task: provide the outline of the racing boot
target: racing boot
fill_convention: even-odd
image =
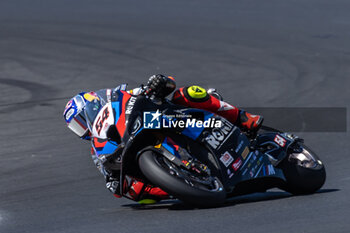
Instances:
[[[149,185],[147,185],[141,198],[138,202],[140,204],[154,204],[160,201],[160,200],[169,199],[170,197],[166,192],[161,189],[157,187],[153,187]]]
[[[106,187],[115,197],[120,198],[122,197],[119,191],[120,189],[120,182],[118,178],[115,178],[111,176],[108,175],[105,177],[106,181]]]
[[[238,126],[242,129],[251,132],[257,132],[260,128],[262,124],[264,119],[263,116],[258,115],[254,115],[247,112],[243,110],[240,110]]]
[[[146,185],[146,184],[142,182],[132,178],[127,178],[129,184],[128,186],[130,187],[125,187],[124,190],[127,190],[124,195],[128,198],[132,200],[136,201],[141,204],[154,204],[160,201],[165,199],[169,199],[171,197],[166,192],[161,189],[157,187],[154,187],[150,185]],[[126,185],[126,183],[123,184]]]

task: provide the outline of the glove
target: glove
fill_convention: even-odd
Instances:
[[[119,180],[113,177],[107,175],[106,178],[106,188],[111,192],[114,194],[120,195],[120,184]]]
[[[164,76],[165,75],[158,74],[156,75],[154,75],[149,78],[147,85],[149,89],[148,92],[149,93],[153,94],[155,97],[159,98],[163,98],[170,94],[176,87],[176,84],[173,78]]]

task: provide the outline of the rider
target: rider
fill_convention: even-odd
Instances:
[[[199,86],[191,86],[187,87],[182,87],[175,91],[170,102],[188,107],[206,110],[217,114],[225,118],[245,131],[256,132],[260,127],[263,121],[263,117],[258,115],[252,115],[229,104],[223,101],[221,95],[216,92],[214,88],[206,90]],[[98,112],[98,106],[104,105],[111,97],[116,89],[125,90],[127,86],[123,84],[114,90],[110,89],[105,89],[94,92],[84,92],[77,95],[70,100],[67,104],[63,115],[69,128],[82,139],[90,140],[95,137],[90,130],[86,119],[91,116],[91,110],[86,110],[87,104],[92,104]],[[127,176],[124,185],[125,194],[119,194],[119,174],[113,174],[104,167],[102,162],[96,154],[93,146],[91,152],[94,163],[106,179],[106,187],[117,197],[125,196],[141,203],[153,203],[158,200],[170,198],[168,194],[159,188],[144,184],[142,181]],[[146,94],[153,96],[158,99],[163,99],[174,91],[176,87],[175,81],[173,77],[159,74],[150,77],[147,86]],[[132,95],[139,95],[144,88],[137,88],[127,91]],[[93,113],[94,117],[99,113]]]

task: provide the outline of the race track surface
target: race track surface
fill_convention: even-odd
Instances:
[[[224,207],[207,209],[190,209],[175,201],[154,206],[142,207],[126,199],[115,199],[104,187],[104,181],[89,157],[89,144],[79,139],[68,130],[62,116],[63,109],[69,98],[81,91],[111,87],[126,82],[133,88],[145,82],[151,74],[162,73],[175,76],[178,85],[199,84],[205,87],[216,87],[228,101],[235,105],[249,107],[338,107],[349,108],[350,66],[350,2],[346,0],[293,0],[289,1],[267,0],[224,1],[201,0],[153,0],[149,1],[135,0],[126,1],[108,0],[0,0],[0,116],[1,121],[0,184],[0,232],[67,233],[113,232],[124,233],[146,232],[150,233],[209,232],[232,233],[281,232],[286,233],[305,232],[350,232],[350,175],[349,134],[345,128],[343,132],[298,132],[323,160],[327,170],[327,181],[321,191],[313,195],[293,196],[279,190],[232,199]]]

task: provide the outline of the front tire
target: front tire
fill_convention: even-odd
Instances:
[[[207,177],[212,180],[213,184],[212,188],[201,185],[196,185],[191,178],[181,171],[181,169],[173,164],[163,156],[153,151],[144,151],[139,158],[139,165],[140,169],[147,179],[155,185],[184,202],[190,204],[198,206],[213,206],[221,204],[226,200],[226,193],[222,184],[218,178],[214,177]]]
[[[281,165],[286,179],[286,185],[283,189],[295,195],[306,194],[310,194],[315,192],[321,188],[325,182],[326,176],[325,168],[323,164],[316,154],[307,147],[303,146],[303,151],[300,153],[293,153],[289,154],[287,158],[283,161]]]

